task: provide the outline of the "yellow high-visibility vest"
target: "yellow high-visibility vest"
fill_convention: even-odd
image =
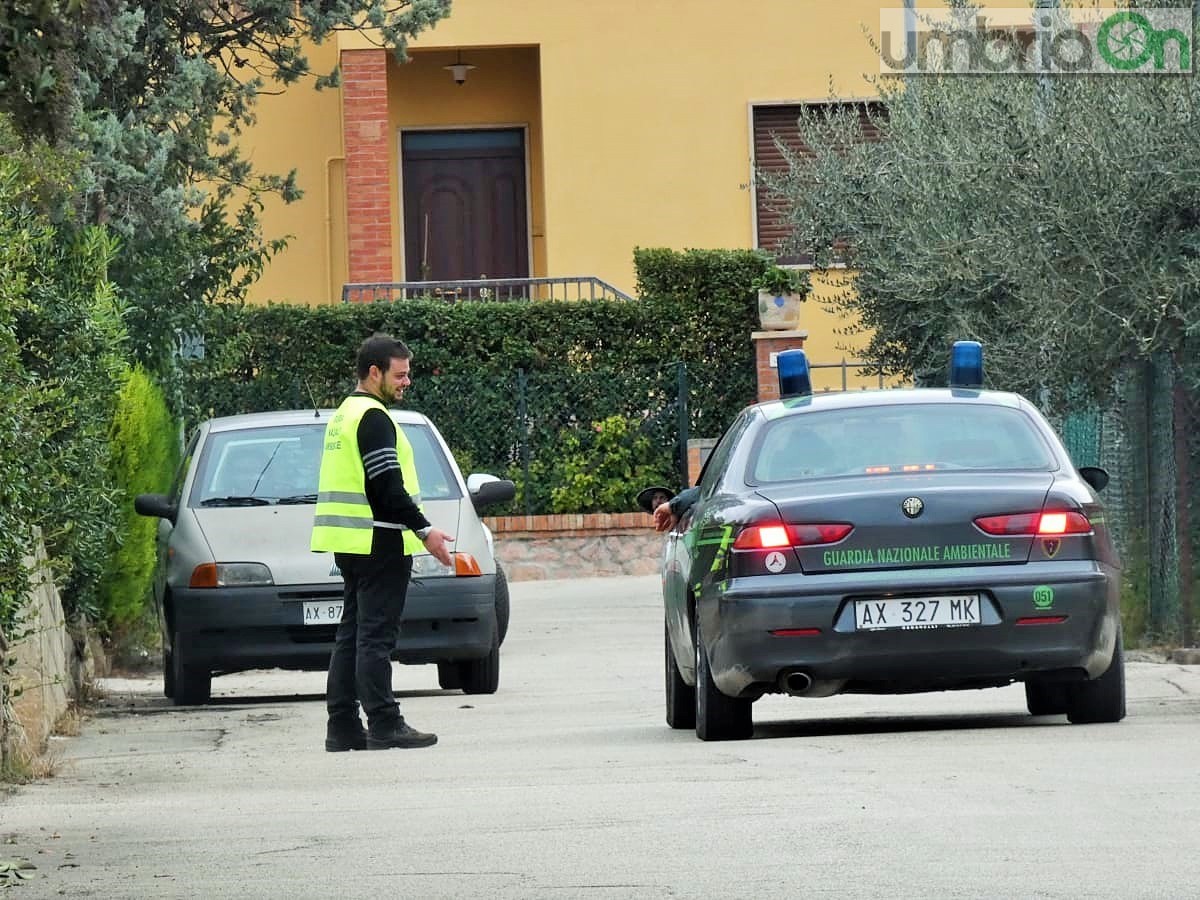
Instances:
[[[358,426],[364,414],[373,407],[388,412],[382,402],[374,397],[353,395],[345,399],[327,425],[318,486],[318,494],[310,549],[316,552],[337,552],[361,555],[371,554],[374,527],[402,529],[404,553],[409,554],[424,552],[424,545],[414,532],[404,526],[374,521],[365,488],[366,478],[357,439]],[[419,485],[412,448],[401,427],[396,425],[397,454],[406,490],[419,506]]]

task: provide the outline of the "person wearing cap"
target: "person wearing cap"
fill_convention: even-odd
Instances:
[[[410,381],[411,352],[406,345],[387,334],[375,334],[362,343],[357,355],[358,388],[347,396],[326,427],[311,545],[313,552],[331,551],[344,579],[343,611],[328,669],[326,702],[328,717],[325,749],[329,752],[427,747],[437,743],[436,734],[419,732],[406,723],[391,688],[391,659],[413,566],[412,554],[427,551],[445,566],[453,564],[448,545],[454,537],[432,526],[419,507],[419,487],[412,446],[387,409],[401,398]],[[365,730],[359,714],[360,705],[368,720]]]

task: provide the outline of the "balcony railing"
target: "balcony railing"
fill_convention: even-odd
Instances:
[[[342,302],[391,302],[410,299],[439,300],[447,302],[471,301],[484,302],[515,302],[535,300],[633,300],[630,296],[595,276],[568,276],[537,278],[507,278],[437,281],[414,281],[383,283],[347,283],[342,288]]]
[[[815,370],[840,370],[841,391],[850,391],[850,377],[852,373],[860,379],[857,389],[866,389],[866,385],[860,382],[874,375],[877,379],[878,388],[882,389],[888,386],[912,386],[905,380],[889,374],[880,364],[857,360],[847,360],[843,358],[840,362],[830,363],[810,363],[809,368],[814,371],[814,381],[826,381],[815,377]],[[826,383],[815,388],[823,392],[838,391],[837,387],[831,387]]]

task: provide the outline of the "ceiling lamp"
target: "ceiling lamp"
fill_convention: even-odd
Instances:
[[[460,86],[464,84],[466,80],[468,71],[477,67],[474,65],[463,63],[461,56],[461,51],[458,51],[457,63],[442,67],[451,72],[455,83]]]

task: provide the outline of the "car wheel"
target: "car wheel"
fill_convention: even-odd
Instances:
[[[1068,696],[1068,686],[1062,683],[1050,682],[1032,678],[1024,682],[1027,708],[1030,714],[1036,716],[1056,715],[1067,712],[1069,703]]]
[[[1098,678],[1069,686],[1067,714],[1069,722],[1077,724],[1118,722],[1126,716],[1126,701],[1122,634],[1118,631],[1112,659],[1109,668]]]
[[[454,662],[437,663],[438,681],[440,687],[445,690],[452,690],[462,688],[462,682],[458,663]]]
[[[459,674],[462,690],[467,694],[491,694],[497,691],[499,680],[499,642],[495,631],[490,653],[480,659],[459,662]]]
[[[664,620],[666,721],[671,728],[680,729],[690,729],[696,726],[696,689],[686,684],[680,674],[671,646],[669,630]]]
[[[172,663],[173,701],[175,705],[197,705],[207,703],[211,696],[211,672],[206,668],[188,665],[185,657],[181,650],[181,642],[177,631],[173,638]]]
[[[695,711],[695,725],[697,736],[704,741],[717,741],[749,738],[753,733],[752,700],[728,697],[719,691],[713,681],[706,652],[701,637],[700,628],[697,622],[695,633],[696,666]]]
[[[498,635],[498,643],[503,644],[507,633],[510,614],[510,602],[508,585],[506,576],[502,568],[497,564],[495,587],[495,606]]]

